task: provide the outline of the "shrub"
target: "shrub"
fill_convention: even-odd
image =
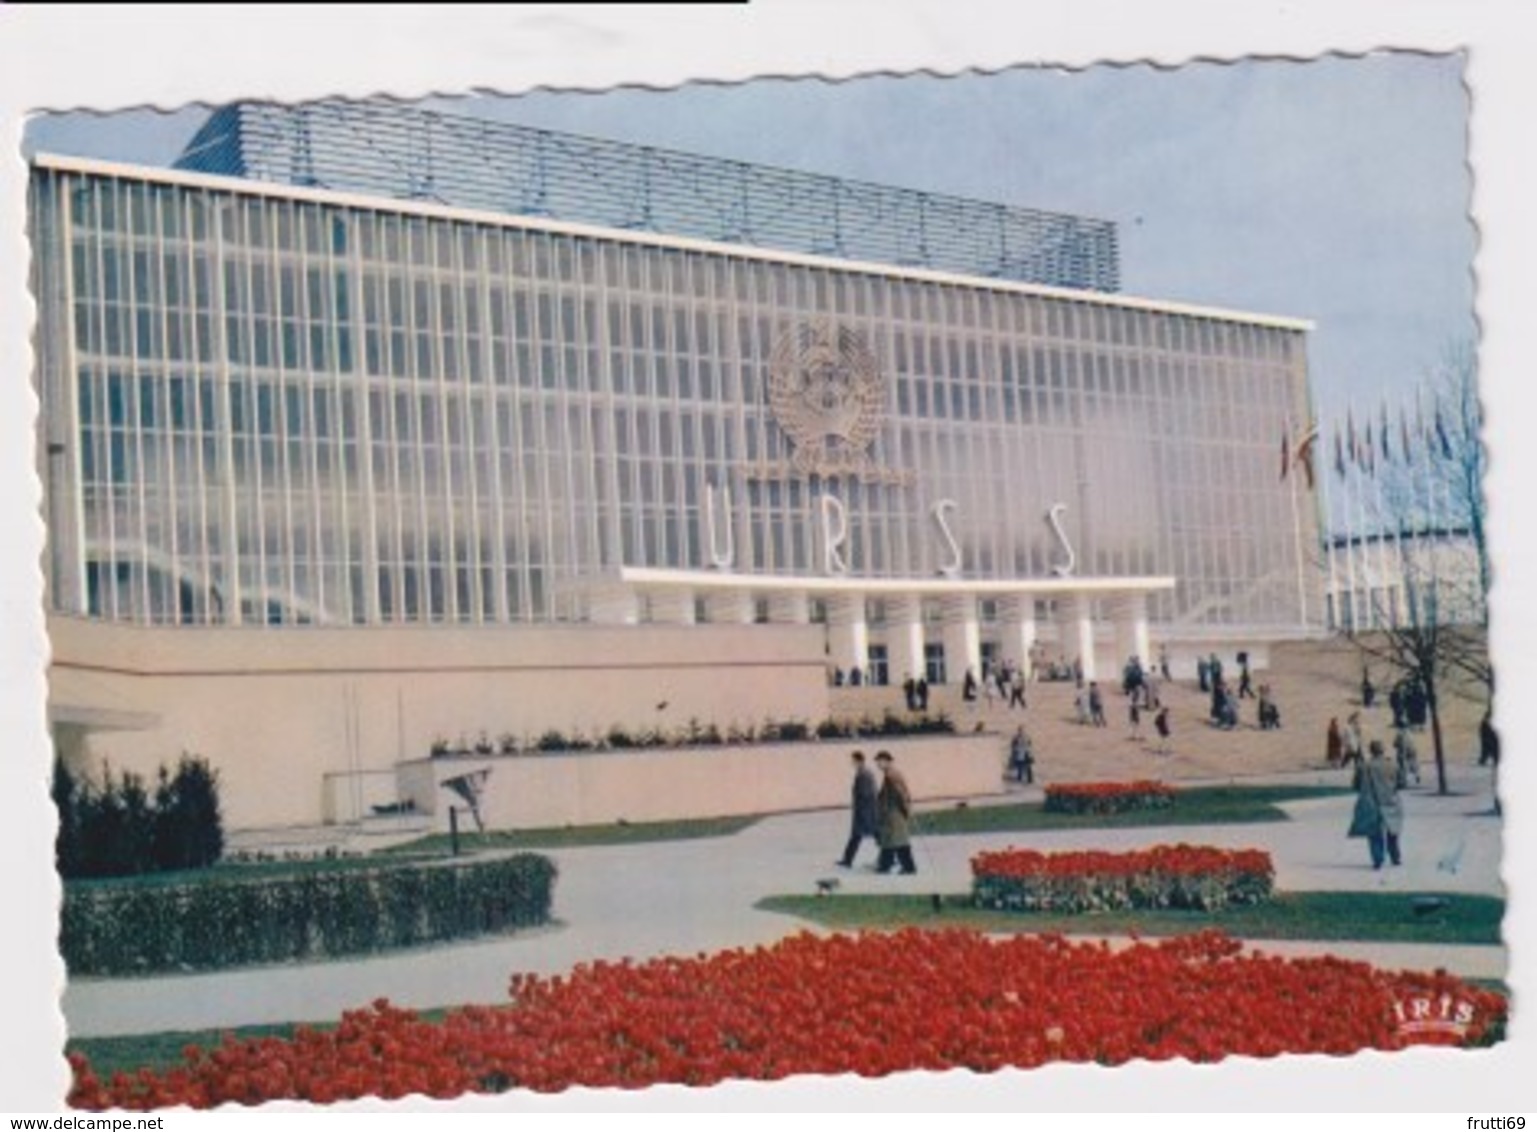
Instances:
[[[156,790],[152,799],[141,777],[126,771],[115,776],[105,763],[100,788],[73,776],[59,760],[54,767],[53,797],[60,818],[55,857],[63,878],[123,876],[157,871],[207,867],[219,859],[224,845],[216,774],[205,760],[184,753],[173,777],[163,765],[158,769]]]
[[[152,881],[99,881],[65,885],[59,946],[71,975],[116,976],[178,970],[214,970],[227,967],[369,953],[469,937],[548,921],[556,869],[548,859],[531,853],[490,860],[407,861],[353,868],[334,866],[251,876],[232,868]]]
[[[1131,908],[1185,908],[1211,910],[1234,904],[1254,904],[1270,899],[1275,871],[1269,854],[1258,850],[1229,850],[1181,844],[1128,852],[1077,851],[1049,853],[1017,849],[981,853],[972,859],[974,903],[982,907],[1018,911],[1083,912]]]

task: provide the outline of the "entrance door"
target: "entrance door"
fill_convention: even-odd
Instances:
[[[868,682],[872,685],[886,687],[889,683],[888,652],[886,644],[871,644],[868,648]]]
[[[942,643],[926,643],[924,647],[925,667],[925,678],[932,687],[946,683],[946,669],[944,647]]]

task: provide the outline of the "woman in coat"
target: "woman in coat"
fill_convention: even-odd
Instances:
[[[1395,866],[1401,865],[1400,839],[1404,814],[1397,787],[1395,768],[1386,761],[1384,746],[1380,740],[1372,740],[1369,746],[1370,758],[1357,767],[1354,784],[1358,794],[1349,836],[1367,838],[1373,869],[1381,869],[1385,858]]]
[[[880,853],[876,872],[889,873],[899,865],[902,873],[910,875],[917,872],[912,853],[910,837],[911,794],[903,776],[894,766],[893,755],[883,750],[876,754],[876,762],[883,776],[877,798]]]
[[[1326,764],[1331,767],[1337,767],[1341,765],[1344,759],[1344,737],[1337,717],[1332,717],[1329,722],[1326,740]]]

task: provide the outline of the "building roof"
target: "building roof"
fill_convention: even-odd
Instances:
[[[969,199],[430,111],[390,103],[327,100],[297,105],[240,102],[217,109],[175,162],[183,170],[573,222],[1101,292],[1115,292],[1120,285],[1116,226],[1110,221]]]

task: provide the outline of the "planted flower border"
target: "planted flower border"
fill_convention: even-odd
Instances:
[[[1046,786],[1044,809],[1048,812],[1099,815],[1169,808],[1174,804],[1175,790],[1159,781],[1144,781],[1059,784]]]
[[[1231,850],[1181,844],[1127,852],[1083,851],[1048,853],[1019,849],[980,853],[972,859],[973,901],[978,907],[1021,912],[1042,911],[1076,913],[1135,908],[1181,908],[1211,911],[1232,905],[1252,905],[1269,899],[1273,893],[1274,867],[1270,854],[1259,850]]]
[[[1226,1057],[1398,1050],[1421,1044],[1479,1046],[1501,1040],[1507,1008],[1504,999],[1443,974],[1392,973],[1332,957],[1298,959],[1243,954],[1243,945],[1215,931],[1115,948],[1052,936],[1018,935],[998,940],[973,931],[907,931],[824,937],[801,934],[755,950],[734,949],[707,956],[583,964],[563,976],[515,976],[510,1006],[465,1008],[432,1023],[380,1000],[325,1033],[302,1027],[292,1039],[229,1040],[217,1049],[188,1048],[181,1066],[100,1080],[77,1054],[69,1103],[80,1109],[194,1107],[292,1100],[328,1103],[363,1097],[454,1096],[514,1089],[553,1092],[575,1087],[638,1088],[664,1083],[705,1086],[732,1079],[770,1081],[794,1075],[1031,1068],[1055,1061],[1117,1065],[1136,1059],[1214,1062]]]

